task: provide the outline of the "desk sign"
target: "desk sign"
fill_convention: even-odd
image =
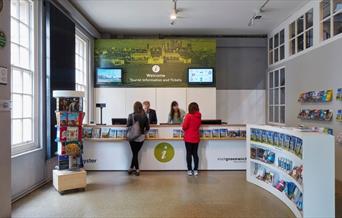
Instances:
[[[12,110],[12,104],[11,100],[1,100],[0,98],[0,112],[7,112]]]
[[[0,84],[5,85],[7,85],[8,81],[8,69],[3,67],[0,67]]]
[[[1,48],[5,47],[6,43],[6,36],[4,32],[0,31],[0,48]]]

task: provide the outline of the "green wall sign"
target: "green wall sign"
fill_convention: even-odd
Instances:
[[[156,159],[160,162],[164,163],[168,162],[172,160],[175,154],[175,151],[172,145],[168,143],[164,142],[157,144],[154,150],[154,155]]]
[[[187,87],[187,69],[190,67],[209,67],[214,68],[216,61],[216,39],[122,39],[100,39],[95,41],[95,66],[102,68],[118,67],[123,69],[124,73],[124,86],[133,87]]]
[[[1,48],[5,47],[6,43],[6,36],[4,32],[0,31],[0,48]]]

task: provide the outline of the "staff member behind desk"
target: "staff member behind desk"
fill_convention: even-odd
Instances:
[[[143,109],[141,102],[135,102],[134,107],[134,113],[130,114],[128,118],[127,126],[133,128],[133,125],[137,122],[139,123],[140,131],[140,135],[131,141],[129,141],[133,156],[132,159],[130,168],[127,173],[131,176],[134,172],[136,176],[139,176],[140,174],[138,158],[138,154],[143,145],[145,138],[145,134],[150,128],[148,119]]]
[[[185,115],[185,111],[179,108],[178,102],[174,101],[171,103],[171,107],[170,112],[168,116],[168,123],[171,124],[181,124]]]
[[[144,101],[143,104],[143,108],[149,120],[149,123],[152,124],[156,124],[158,123],[157,118],[156,111],[150,108],[150,102],[148,101]]]
[[[182,126],[182,128],[184,132],[184,140],[186,148],[186,158],[188,171],[187,172],[188,175],[191,176],[193,175],[196,176],[198,175],[198,167],[199,163],[198,148],[200,140],[201,113],[199,111],[199,107],[197,103],[193,102],[189,104],[188,111],[188,115],[187,113],[185,117]],[[192,156],[194,160],[194,168],[192,168]]]

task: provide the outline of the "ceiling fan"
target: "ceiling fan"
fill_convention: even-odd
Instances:
[[[262,18],[262,14],[264,11],[265,6],[269,3],[270,0],[265,0],[263,4],[257,9],[255,10],[254,14],[249,20],[248,25],[249,27],[253,26],[256,20],[260,20]]]

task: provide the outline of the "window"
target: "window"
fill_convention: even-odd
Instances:
[[[284,124],[285,122],[285,68],[281,68],[273,71],[269,72],[268,77],[268,121],[269,123],[280,124]]]
[[[342,0],[322,0],[320,3],[320,35],[321,41],[323,41],[339,34],[342,33]]]
[[[313,9],[310,9],[310,10],[289,25],[289,55],[293,55],[313,46]]]
[[[76,85],[76,91],[82,91],[86,94],[85,95],[83,102],[83,111],[87,113],[84,119],[84,123],[88,122],[87,121],[88,113],[88,84],[89,80],[88,59],[88,49],[89,43],[87,38],[82,34],[78,31],[76,31],[75,42],[75,57],[76,81],[75,79]]]
[[[35,35],[34,36],[35,29],[34,2],[30,0],[11,0],[11,73],[12,79],[11,94],[11,98],[13,105],[13,109],[11,114],[12,130],[11,140],[12,150],[12,156],[38,147],[38,105],[37,101],[38,97],[38,76],[35,60],[35,54],[36,50],[34,41]]]
[[[274,37],[269,38],[269,65],[273,64],[285,58],[285,45],[284,36],[284,34],[285,36],[284,29],[278,33],[273,36]]]

